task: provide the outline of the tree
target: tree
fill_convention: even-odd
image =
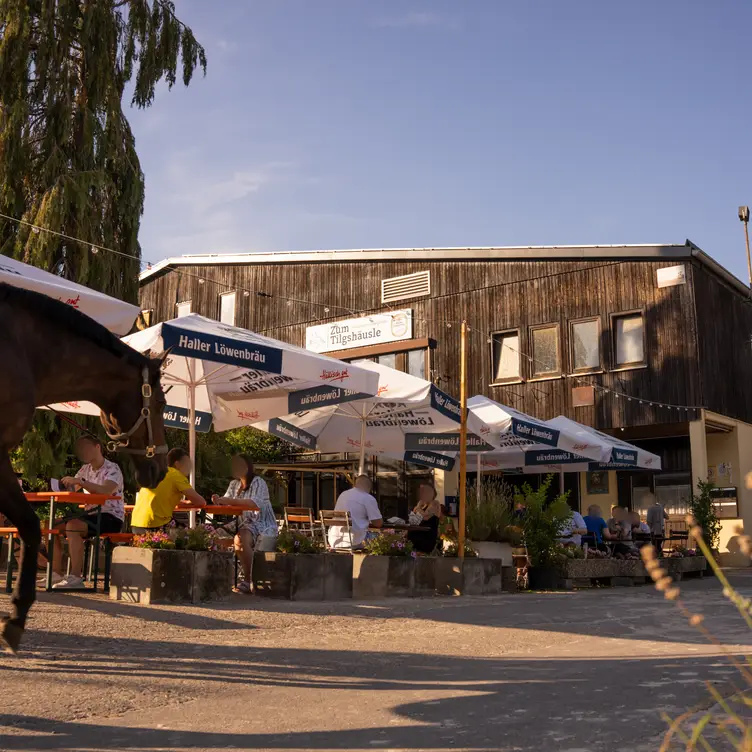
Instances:
[[[712,493],[715,486],[712,482],[705,482],[698,479],[697,488],[699,493],[693,496],[689,504],[689,510],[696,523],[702,530],[703,540],[711,551],[717,551],[719,546],[721,525],[716,513]]]
[[[114,296],[136,303],[141,252],[137,236],[144,203],[144,180],[135,147],[135,140],[122,108],[127,87],[132,105],[144,109],[153,103],[156,84],[164,79],[170,89],[178,80],[178,67],[184,84],[188,85],[198,67],[206,71],[206,53],[193,34],[176,16],[172,0],[0,0],[0,213],[29,224],[23,224],[0,217],[0,252]],[[54,448],[54,453],[34,469],[46,475],[65,463],[75,431],[45,417],[38,417],[28,440]],[[33,231],[31,224],[53,232]],[[115,251],[92,252],[97,246]],[[84,243],[70,240],[64,236],[83,239]]]

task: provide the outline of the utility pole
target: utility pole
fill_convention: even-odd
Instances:
[[[467,481],[466,477],[467,451],[467,332],[468,328],[467,323],[464,319],[461,326],[461,353],[460,376],[460,406],[461,412],[460,435],[460,467],[459,490],[459,519],[458,542],[458,557],[464,560],[465,544],[466,516],[466,487]]]
[[[744,225],[746,247],[748,266],[748,270],[750,289],[750,296],[752,296],[752,258],[750,254],[750,245],[748,229],[748,225],[750,217],[750,210],[748,206],[740,206],[738,210],[738,216],[740,220]]]

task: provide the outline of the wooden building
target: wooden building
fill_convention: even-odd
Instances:
[[[574,479],[573,496],[584,509],[594,499],[604,506],[617,502],[639,508],[645,491],[651,487],[666,505],[680,509],[697,479],[714,475],[717,485],[738,489],[740,517],[747,506],[752,517],[752,491],[746,490],[745,477],[752,469],[752,342],[752,307],[749,288],[689,241],[681,245],[505,248],[355,250],[190,256],[169,259],[141,274],[141,305],[150,324],[193,311],[344,359],[371,358],[430,379],[446,391],[458,395],[460,323],[464,318],[470,325],[469,394],[485,394],[498,401],[544,419],[561,414],[638,443],[662,456],[664,470],[655,477],[631,473],[610,473],[608,477]],[[736,514],[730,503],[725,514]]]

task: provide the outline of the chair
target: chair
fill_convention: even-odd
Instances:
[[[284,527],[289,530],[301,533],[313,539],[316,539],[316,525],[312,509],[307,507],[284,507]]]
[[[339,551],[337,550],[353,551],[353,542],[351,518],[349,511],[343,510],[320,510],[320,521],[324,536],[324,542],[328,550]],[[335,549],[329,546],[328,539],[328,528],[339,527],[343,532],[345,540],[349,542],[349,546]]]

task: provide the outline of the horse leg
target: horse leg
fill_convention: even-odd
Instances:
[[[21,490],[11,464],[7,451],[0,449],[0,511],[18,529],[21,540],[21,554],[19,575],[12,595],[10,616],[0,620],[0,646],[5,646],[13,652],[17,652],[25,626],[27,615],[35,599],[36,591],[37,560],[41,539],[41,532],[39,520]]]

